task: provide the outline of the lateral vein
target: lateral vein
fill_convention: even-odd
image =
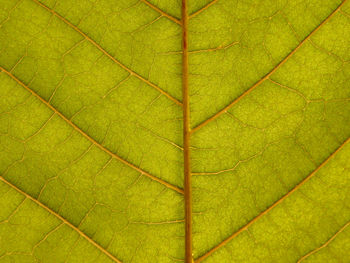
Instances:
[[[195,263],[198,263],[202,261],[218,250],[223,247],[241,233],[246,230],[253,224],[269,212],[274,208],[281,203],[292,194],[295,192],[308,181],[323,167],[342,149],[350,142],[350,137],[342,143],[333,153],[329,156],[314,170],[306,177],[299,183],[282,197],[265,210],[258,215],[250,221],[244,226],[220,243],[201,256],[195,260]]]
[[[314,34],[325,24],[338,12],[345,3],[348,0],[344,0],[329,16],[310,33],[304,40],[300,42],[296,48],[295,48],[278,64],[267,74],[252,86],[233,101],[221,110],[206,120],[199,124],[199,125],[192,129],[192,133],[196,132],[197,131],[219,117],[220,116],[225,113],[232,107],[249,94],[262,83],[266,80],[274,73],[283,65],[287,62],[289,58],[293,56],[303,45],[304,43],[308,41],[313,34]]]
[[[302,257],[296,262],[299,263],[304,260],[308,257],[315,253],[324,248],[336,238],[338,234],[339,234],[345,230],[350,224],[350,222],[348,222],[342,227],[329,239],[322,245],[311,251]]]
[[[110,54],[104,49],[96,42],[76,26],[74,25],[62,16],[39,1],[37,0],[31,0],[36,3],[58,18],[80,34],[104,54],[121,67],[132,75],[144,82],[148,85],[152,87],[175,103],[180,106],[182,106],[182,102],[181,102],[171,95],[159,87],[148,80],[129,68],[119,61],[113,56]]]
[[[197,11],[193,13],[189,16],[189,20],[190,19],[198,15],[207,9],[211,6],[215,4],[218,0],[214,0],[210,2],[206,5]]]
[[[159,8],[148,1],[146,0],[139,0],[142,2],[147,5],[154,10],[163,16],[176,23],[177,24],[181,25],[181,21],[178,19],[170,15]]]
[[[171,184],[145,171],[114,153],[96,141],[66,117],[54,107],[45,100],[39,95],[31,89],[11,73],[2,67],[0,65],[0,70],[1,70],[23,87],[58,115],[66,122],[77,131],[92,143],[103,151],[107,153],[114,158],[126,165],[132,168],[140,173],[161,184],[181,194],[184,194],[184,191],[178,187]]]
[[[71,223],[66,219],[51,209],[35,198],[20,189],[11,183],[1,176],[0,177],[0,181],[1,181],[17,191],[35,203],[39,206],[47,211],[51,214],[55,216],[59,219],[65,224],[74,230],[81,236],[87,240],[90,243],[102,252],[115,262],[119,263],[123,263],[119,260],[104,248],[100,245],[97,243],[82,231]]]

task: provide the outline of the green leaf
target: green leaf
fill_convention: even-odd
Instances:
[[[38,0],[0,0],[0,262],[45,262],[187,262],[349,262],[350,252],[350,0],[257,0],[245,1],[223,0]]]

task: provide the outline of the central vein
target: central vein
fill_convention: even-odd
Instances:
[[[188,78],[189,74],[188,55],[188,19],[187,0],[182,0],[182,71],[183,103],[183,130],[184,152],[184,183],[185,205],[185,263],[192,263],[192,195],[191,177],[190,156],[190,115]]]

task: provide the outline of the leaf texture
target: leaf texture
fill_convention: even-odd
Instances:
[[[241,1],[227,0],[76,0],[0,0],[0,262],[193,262],[350,262],[350,27],[350,2],[338,0],[264,0]]]

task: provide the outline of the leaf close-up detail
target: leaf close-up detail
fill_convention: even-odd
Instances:
[[[350,263],[350,0],[81,0],[0,0],[0,263],[7,263],[109,263],[147,262],[174,263],[271,262]]]

